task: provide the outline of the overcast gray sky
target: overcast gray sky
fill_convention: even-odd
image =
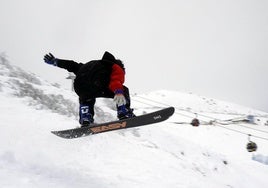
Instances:
[[[162,89],[191,92],[248,106],[268,112],[268,6],[268,0],[116,0],[0,0],[0,52],[5,52],[11,62],[50,81],[61,83],[67,87],[69,83],[64,79],[68,74],[64,70],[43,64],[43,55],[49,51],[59,58],[72,59],[79,62],[86,62],[90,60],[100,58],[105,50],[112,52],[117,57],[124,61],[127,69],[126,84],[132,92],[140,93]]]

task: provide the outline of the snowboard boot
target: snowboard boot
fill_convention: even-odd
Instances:
[[[94,122],[93,116],[90,112],[89,107],[88,105],[80,105],[79,116],[79,122],[81,125],[81,127],[85,127],[88,126]]]
[[[128,108],[124,105],[120,106],[118,106],[117,109],[117,116],[119,120],[121,120],[129,118],[136,117],[134,113],[133,114],[133,109]]]

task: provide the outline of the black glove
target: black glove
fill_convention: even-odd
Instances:
[[[44,59],[45,63],[52,65],[57,66],[57,60],[50,52],[48,55],[47,53],[44,57]]]

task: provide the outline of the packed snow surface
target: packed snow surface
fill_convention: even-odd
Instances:
[[[137,115],[147,113],[168,106],[174,106],[176,110],[175,114],[165,122],[141,127],[111,132],[69,140],[55,136],[49,131],[73,128],[79,126],[77,121],[78,101],[77,96],[71,91],[62,88],[58,85],[49,83],[34,75],[11,65],[6,59],[2,57],[0,63],[0,188],[45,188],[49,187],[58,188],[108,188],[130,188],[134,187],[145,188],[151,187],[158,188],[170,187],[189,188],[227,188],[263,188],[268,187],[268,114],[260,111],[234,104],[189,93],[162,90],[144,94],[132,94],[132,105]],[[96,113],[95,122],[104,122],[117,119],[114,105],[111,99],[98,99],[95,109]],[[246,149],[248,139],[257,143],[259,149],[254,153],[249,153]],[[191,120],[196,117],[201,121],[201,125],[197,127],[190,125]],[[249,114],[254,116],[254,123],[245,122]]]

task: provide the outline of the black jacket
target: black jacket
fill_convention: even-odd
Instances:
[[[78,97],[87,98],[93,98],[101,95],[102,92],[107,90],[109,84],[112,67],[113,64],[117,62],[113,55],[108,52],[105,52],[101,60],[96,60],[90,61],[86,64],[78,63],[74,61],[70,60],[57,59],[57,66],[61,68],[63,68],[69,71],[69,72],[73,72],[76,76],[75,80],[74,81],[74,88],[75,92],[80,96]]]

